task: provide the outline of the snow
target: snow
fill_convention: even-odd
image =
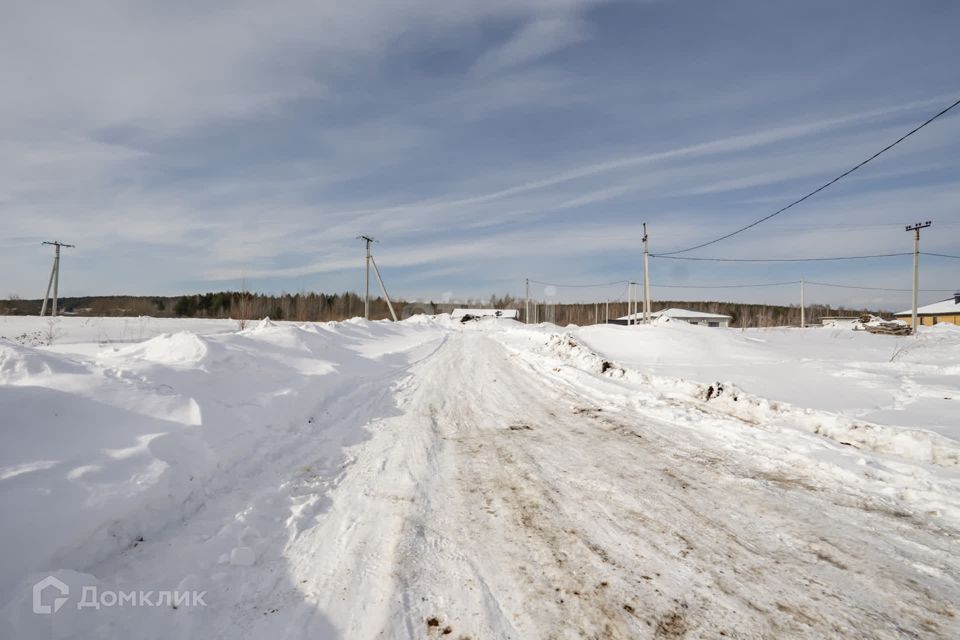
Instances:
[[[691,319],[729,320],[732,316],[675,308],[670,308],[652,312],[650,317],[657,318]],[[643,312],[639,312],[618,318],[620,320],[643,319]]]
[[[917,312],[923,315],[960,315],[960,298],[955,296],[945,300],[930,304],[918,307]],[[912,316],[912,309],[896,313],[895,316]]]
[[[260,323],[168,319],[0,318],[0,490],[0,638],[355,638],[712,637],[957,637],[960,622],[960,429],[953,403],[960,401],[960,327],[938,325],[907,338],[830,328],[703,331],[683,323],[587,327],[455,322],[448,316],[418,316],[402,322]],[[106,591],[204,591],[206,606],[76,607],[85,587]],[[68,602],[55,614],[32,613],[32,586],[49,575],[69,586]]]
[[[465,316],[469,316],[475,318],[496,318],[511,319],[515,320],[519,318],[519,310],[513,309],[493,309],[471,308],[457,308],[452,311],[451,316],[454,319],[461,319]]]

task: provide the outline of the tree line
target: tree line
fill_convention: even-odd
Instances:
[[[799,305],[775,305],[712,301],[658,301],[652,303],[652,311],[676,308],[731,316],[730,327],[759,327],[800,326],[801,314]],[[611,320],[628,316],[628,302],[623,302],[597,303],[546,304],[541,302],[530,312],[531,320],[551,322],[563,326],[569,324],[585,325],[604,322],[608,316]],[[820,304],[805,305],[805,320],[807,324],[818,323],[821,317],[830,316],[857,317],[864,314],[892,317],[889,312],[860,308],[836,307]],[[521,302],[521,318],[526,310]],[[642,302],[638,311],[642,313]]]
[[[59,307],[66,315],[184,317],[254,320],[265,318],[296,321],[337,321],[364,315],[364,302],[361,296],[352,292],[329,294],[312,292],[271,295],[241,291],[221,291],[179,296],[113,296],[69,297],[60,299]],[[800,306],[770,305],[712,301],[656,301],[653,310],[675,307],[732,316],[731,327],[753,327],[796,326],[800,323]],[[531,306],[531,321],[548,321],[563,326],[569,324],[586,325],[626,316],[628,311],[626,302],[545,304],[541,302]],[[455,302],[424,302],[392,301],[397,314],[402,318],[418,313],[432,314],[447,313],[458,307],[518,309],[524,321],[525,300],[509,295],[487,297]],[[887,316],[891,314],[874,310],[813,304],[806,307],[806,322],[815,323],[823,316],[858,316],[865,313]],[[38,315],[43,300],[11,299],[0,301],[0,315]],[[385,298],[371,298],[371,319],[385,319],[390,317]]]

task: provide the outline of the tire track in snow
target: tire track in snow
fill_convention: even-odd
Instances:
[[[435,617],[454,632],[511,624],[517,633],[493,637],[597,637],[614,638],[701,635],[816,637],[865,634],[880,637],[938,637],[956,628],[958,562],[949,555],[951,540],[892,514],[836,504],[846,493],[829,486],[813,486],[802,477],[770,470],[767,464],[678,427],[623,409],[613,417],[571,386],[552,378],[549,365],[536,372],[483,333],[466,331],[447,346],[416,382],[405,407],[428,414],[435,435],[428,481],[420,485],[411,518],[420,523],[404,535],[434,543],[408,541],[399,569],[405,597],[395,614],[407,620],[409,638],[424,618]],[[497,606],[472,607],[458,590],[481,589]],[[939,580],[933,580],[916,566],[946,566]]]

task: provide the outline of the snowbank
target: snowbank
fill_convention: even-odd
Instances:
[[[747,423],[759,425],[785,425],[834,439],[842,444],[876,452],[888,453],[925,463],[951,467],[960,466],[960,441],[945,437],[935,432],[912,428],[872,424],[842,415],[806,408],[799,408],[787,403],[750,394],[729,380],[710,383],[694,382],[680,378],[647,375],[635,370],[626,369],[615,361],[598,354],[580,342],[573,333],[546,335],[544,351],[582,369],[608,376],[626,379],[657,391],[662,396],[686,401],[697,400],[709,405],[711,411],[722,411]],[[960,346],[960,332],[945,334],[957,337]]]
[[[85,569],[153,537],[162,528],[204,508],[211,496],[223,494],[281,458],[286,450],[327,456],[335,469],[343,446],[363,437],[363,420],[324,417],[324,404],[374,380],[389,386],[391,373],[441,339],[443,323],[416,321],[407,326],[360,322],[322,325],[262,322],[244,331],[224,332],[222,322],[205,328],[195,321],[185,324],[193,329],[162,333],[138,343],[125,345],[72,342],[67,353],[0,340],[0,508],[7,516],[0,520],[0,606],[23,592],[26,584],[61,567]],[[235,539],[212,559],[240,545]],[[92,335],[79,326],[79,339]]]

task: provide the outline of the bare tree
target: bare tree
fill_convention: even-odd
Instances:
[[[245,329],[249,321],[251,313],[251,296],[247,289],[247,283],[244,276],[241,283],[241,289],[237,306],[237,317],[238,327],[241,331]]]

